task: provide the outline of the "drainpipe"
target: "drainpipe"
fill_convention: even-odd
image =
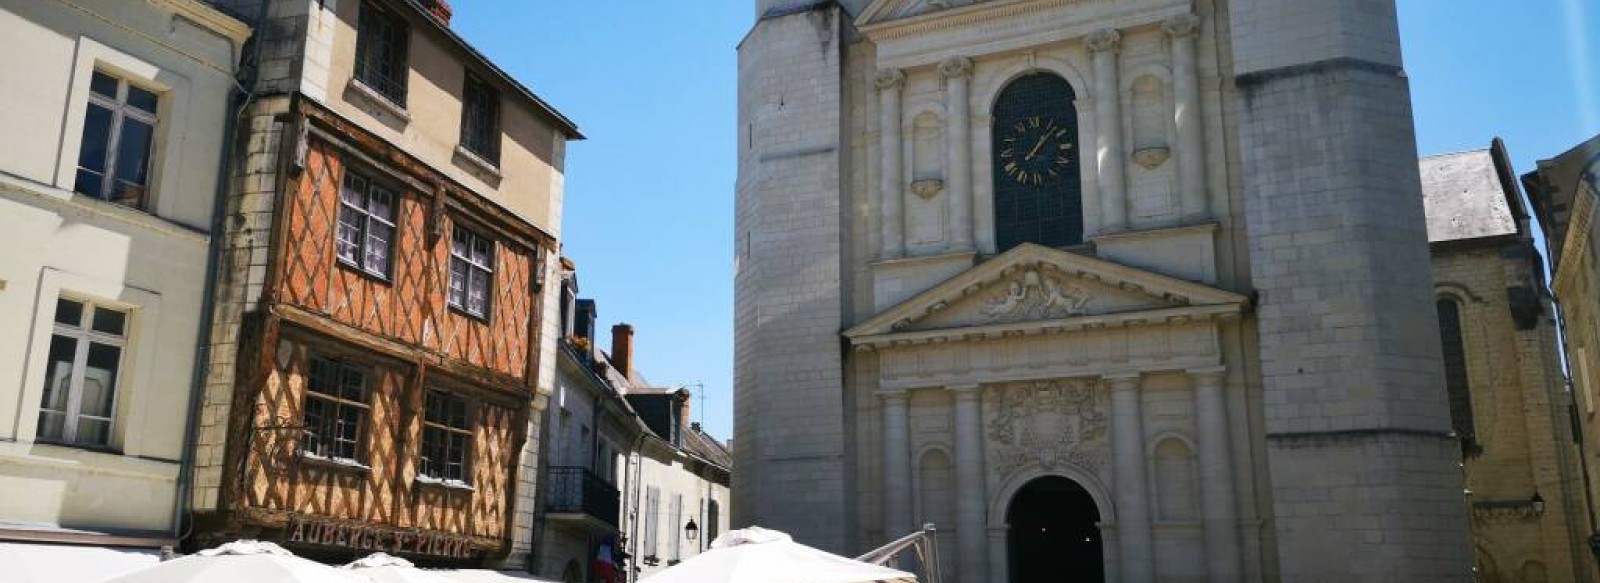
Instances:
[[[224,119],[223,154],[219,161],[213,199],[214,203],[210,224],[199,328],[197,336],[196,357],[191,376],[191,391],[185,419],[185,429],[171,526],[173,534],[180,544],[189,533],[184,517],[191,512],[195,444],[200,407],[204,399],[204,385],[209,363],[217,284],[223,245],[226,239],[223,226],[227,210],[227,197],[237,151],[238,120],[255,99],[254,83],[264,43],[257,34],[267,18],[271,2],[263,1],[252,30],[253,53],[246,64],[241,53],[234,81],[236,85],[230,94],[240,105]]]

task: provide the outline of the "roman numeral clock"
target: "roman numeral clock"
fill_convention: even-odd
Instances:
[[[1036,73],[1013,80],[995,102],[992,124],[992,163],[996,241],[1001,252],[1024,242],[1030,242],[1052,247],[1072,246],[1082,242],[1082,188],[1080,180],[1080,146],[1074,92],[1064,79],[1048,73]]]
[[[1039,186],[1060,181],[1067,166],[1072,165],[1073,136],[1068,136],[1068,128],[1060,126],[1054,117],[1033,116],[1004,130],[999,157],[1004,175],[1024,186]]]

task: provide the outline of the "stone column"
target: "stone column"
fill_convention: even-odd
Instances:
[[[918,528],[914,523],[911,504],[912,496],[912,485],[911,456],[909,439],[908,394],[902,391],[880,393],[883,409],[883,476],[884,537],[886,541],[901,537]]]
[[[875,83],[879,92],[880,166],[879,202],[881,246],[879,259],[893,259],[903,257],[905,252],[903,212],[903,145],[901,123],[902,112],[901,93],[905,77],[899,69],[880,69],[876,76]]]
[[[946,79],[947,145],[947,182],[945,186],[949,198],[950,224],[952,230],[951,247],[953,251],[962,252],[973,250],[974,233],[971,167],[971,148],[969,98],[970,79],[973,69],[973,62],[965,57],[952,57],[941,62],[938,67],[940,74]]]
[[[1096,135],[1095,154],[1098,189],[1102,214],[1101,231],[1106,233],[1123,231],[1128,228],[1127,212],[1128,204],[1125,182],[1124,156],[1122,140],[1122,118],[1120,108],[1121,94],[1117,64],[1121,37],[1115,29],[1104,29],[1089,35],[1085,43],[1092,54],[1095,72],[1095,91]]]
[[[988,583],[1007,583],[1008,579],[1008,525],[991,526],[988,530]],[[976,582],[964,581],[960,583],[974,583]]]
[[[1111,413],[1113,466],[1118,539],[1123,583],[1149,583],[1153,581],[1153,549],[1142,422],[1140,379],[1138,375],[1106,377],[1111,393],[1112,409]]]
[[[983,580],[986,572],[985,527],[985,509],[987,498],[984,479],[983,444],[981,406],[981,388],[977,385],[950,387],[954,395],[954,436],[957,504],[956,515],[958,566],[958,581],[962,583],[976,583]]]
[[[1206,157],[1204,147],[1197,64],[1195,47],[1200,21],[1199,16],[1187,14],[1170,18],[1163,23],[1162,28],[1169,35],[1172,54],[1172,81],[1174,93],[1174,120],[1177,136],[1176,158],[1181,196],[1181,210],[1184,222],[1197,222],[1209,216],[1209,200],[1205,169]]]
[[[1232,466],[1230,430],[1224,385],[1227,369],[1219,368],[1187,371],[1194,392],[1198,455],[1203,512],[1203,522],[1208,578],[1213,583],[1232,583],[1242,580],[1239,546],[1239,534],[1234,471]]]

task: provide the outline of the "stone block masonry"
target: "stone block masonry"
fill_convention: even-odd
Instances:
[[[839,333],[842,320],[841,116],[844,109],[841,28],[847,15],[830,3],[761,20],[740,48],[740,162],[736,206],[736,233],[739,267],[736,275],[735,438],[733,528],[756,524],[787,531],[800,540],[832,551],[846,551],[848,533],[845,462],[845,407]]]
[[[1258,321],[1271,493],[1282,581],[1468,581],[1473,577],[1458,447],[1450,433],[1421,199],[1408,86],[1402,74],[1393,1],[1335,0],[1311,3],[1288,0],[1241,0],[1232,6],[1237,81],[1240,151],[1254,288],[1259,292]]]

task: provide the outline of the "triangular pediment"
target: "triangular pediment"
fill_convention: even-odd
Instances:
[[[887,22],[969,5],[982,3],[987,0],[877,0],[866,8],[856,20],[858,26]]]
[[[1218,307],[1235,314],[1248,303],[1248,298],[1235,293],[1091,257],[1025,243],[890,308],[843,333],[852,339],[909,332],[1094,319],[1106,320],[1136,318],[1143,314],[1201,311],[1216,314]]]

